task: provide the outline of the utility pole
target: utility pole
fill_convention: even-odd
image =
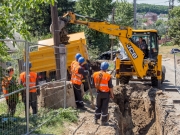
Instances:
[[[170,16],[170,12],[174,7],[174,0],[169,0],[169,4],[168,17],[168,21],[171,17]]]
[[[168,21],[170,18],[170,12],[171,4],[171,0],[169,0],[169,4],[168,15]]]
[[[138,28],[137,27],[137,26],[136,13],[137,13],[136,6],[136,0],[133,0],[134,7],[133,5],[134,9],[134,29]]]
[[[113,60],[113,46],[114,42],[113,41],[114,39],[112,37],[111,42],[111,60]],[[114,20],[115,8],[113,8],[112,11],[112,22],[114,25]]]
[[[51,14],[52,22],[53,32],[52,30],[54,43],[55,48],[54,48],[56,63],[56,79],[59,80],[61,78],[60,73],[60,60],[59,47],[58,49],[60,42],[59,29],[58,20],[58,16],[57,3],[55,3],[53,7],[53,5],[51,5]]]

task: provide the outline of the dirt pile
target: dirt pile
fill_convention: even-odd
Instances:
[[[118,86],[114,87],[114,93],[115,97],[113,101],[112,99],[109,104],[109,112],[110,116],[109,121],[109,126],[102,126],[99,124],[94,124],[93,119],[94,121],[94,112],[95,111],[90,108],[89,103],[86,103],[86,106],[89,106],[87,111],[81,112],[80,113],[79,118],[79,122],[76,124],[68,125],[68,130],[69,131],[64,134],[85,135],[104,135],[108,134],[109,135],[164,135],[161,133],[169,133],[171,128],[170,124],[174,125],[173,124],[172,122],[165,123],[164,112],[159,103],[158,106],[155,102],[159,99],[159,95],[161,95],[163,91],[158,91],[150,86],[146,85],[138,84],[129,84],[131,85],[123,86]],[[171,117],[167,114],[167,118],[170,122],[171,121]],[[167,129],[169,130],[166,132],[166,128]],[[179,133],[177,129],[176,131]]]
[[[132,134],[139,135],[147,135],[145,134],[152,135],[156,135],[155,118],[155,102],[156,90],[150,87],[151,86],[147,86],[140,84],[130,84],[130,87],[129,85],[125,86],[117,86],[114,88],[114,92],[115,96],[114,101],[119,107],[119,111],[118,113],[118,109],[111,111],[111,113],[114,113],[114,118],[118,120],[119,128],[119,133],[123,135],[134,135]]]

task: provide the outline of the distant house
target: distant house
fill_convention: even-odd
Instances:
[[[7,51],[8,54],[16,53],[18,49],[16,45],[12,43],[14,42],[12,41],[4,41],[6,46],[7,46],[8,50]],[[9,66],[11,66],[11,63],[9,62],[3,63],[5,62],[0,61],[0,67],[2,67],[4,69]],[[21,39],[19,34],[17,33],[15,33],[14,36],[15,39],[17,40]],[[11,40],[8,38],[6,38],[6,40]]]
[[[144,18],[148,18],[146,19],[150,20],[154,22],[157,21],[157,14],[156,13],[148,12],[144,15]]]
[[[143,23],[144,26],[148,26],[153,24],[154,22],[150,20],[147,20],[147,22]]]
[[[137,13],[136,16],[137,18],[141,19],[145,16],[143,14]]]
[[[168,21],[168,15],[166,14],[162,14],[158,15],[158,20]]]

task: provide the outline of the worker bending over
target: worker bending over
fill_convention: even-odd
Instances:
[[[18,88],[16,82],[16,78],[12,75],[14,74],[14,70],[13,67],[9,67],[6,69],[7,75],[8,76],[3,77],[2,82],[2,86],[3,94],[5,95],[13,92],[17,90],[18,90]],[[16,106],[18,102],[19,98],[18,93],[16,93],[9,96],[6,96],[6,101],[8,108],[7,110],[9,111],[7,113],[12,116],[14,115],[16,110]]]
[[[79,65],[78,63],[78,65],[73,67],[72,71],[71,82],[72,82],[75,96],[75,99],[77,107],[78,108],[85,110],[87,109],[84,107],[83,99],[82,101],[81,88],[82,80],[88,73],[87,71],[86,73],[82,66],[84,65],[85,61],[86,60],[82,57],[81,56],[78,60]]]
[[[113,88],[111,76],[110,74],[106,73],[107,68],[108,70],[109,64],[106,62],[102,62],[100,67],[101,71],[97,72],[96,71],[93,75],[94,82],[97,92],[96,104],[95,117],[95,124],[99,123],[98,122],[98,118],[99,120],[102,115],[101,124],[102,126],[108,125],[108,116],[109,118],[108,110],[108,106],[110,97],[113,98],[114,98],[113,92]]]
[[[39,88],[30,88],[35,86],[38,85],[37,73],[30,71],[30,70],[32,66],[32,65],[29,61],[29,88],[30,86],[29,91],[29,107],[31,106],[33,111],[33,115],[36,115],[37,113],[37,95],[40,95],[40,91]],[[27,73],[23,72],[20,74],[21,84],[26,87],[26,74]],[[22,101],[24,102],[25,106],[26,109],[26,91],[23,91],[22,94]],[[24,66],[26,66],[25,63]]]

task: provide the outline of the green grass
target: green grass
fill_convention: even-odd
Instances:
[[[51,111],[46,118],[52,118],[50,117],[54,116],[51,120],[46,123],[40,128],[36,131],[32,133],[45,134],[54,134],[59,135],[63,133],[64,132],[65,132],[66,127],[64,127],[64,123],[66,123],[77,122],[78,118],[78,112],[72,109],[73,108],[69,108],[65,110],[62,109],[56,110],[56,112],[60,112],[59,114],[54,111]],[[45,120],[39,120],[40,124],[41,123]]]
[[[177,45],[173,45],[175,46],[160,46],[159,49],[159,54],[162,54],[162,57],[165,58],[174,58],[174,54],[170,54],[171,49],[175,48],[180,49],[180,47]],[[180,54],[178,53],[175,55],[180,56]]]
[[[64,132],[66,128],[63,126],[65,122],[66,123],[76,122],[78,119],[78,113],[77,111],[72,109],[73,108],[63,109],[61,108],[56,110],[45,108],[40,108],[38,111],[38,115],[35,117],[32,116],[34,115],[30,115],[29,119],[29,123],[30,131],[35,128],[39,125],[43,123],[45,123],[42,127],[37,129],[35,132],[35,133],[44,134],[46,133],[57,134],[57,135]],[[12,135],[17,134],[17,135],[21,134],[26,133],[26,127],[25,110],[24,103],[20,102],[17,104],[16,111],[14,118],[16,118],[16,121],[14,122],[9,119],[8,121],[1,123],[3,122],[1,122],[3,118],[9,118],[11,117],[6,114],[7,112],[7,105],[5,100],[0,102],[0,134],[5,134]]]
[[[84,94],[83,98],[85,101],[90,101],[91,99],[91,97],[89,93],[85,93],[85,96]]]

